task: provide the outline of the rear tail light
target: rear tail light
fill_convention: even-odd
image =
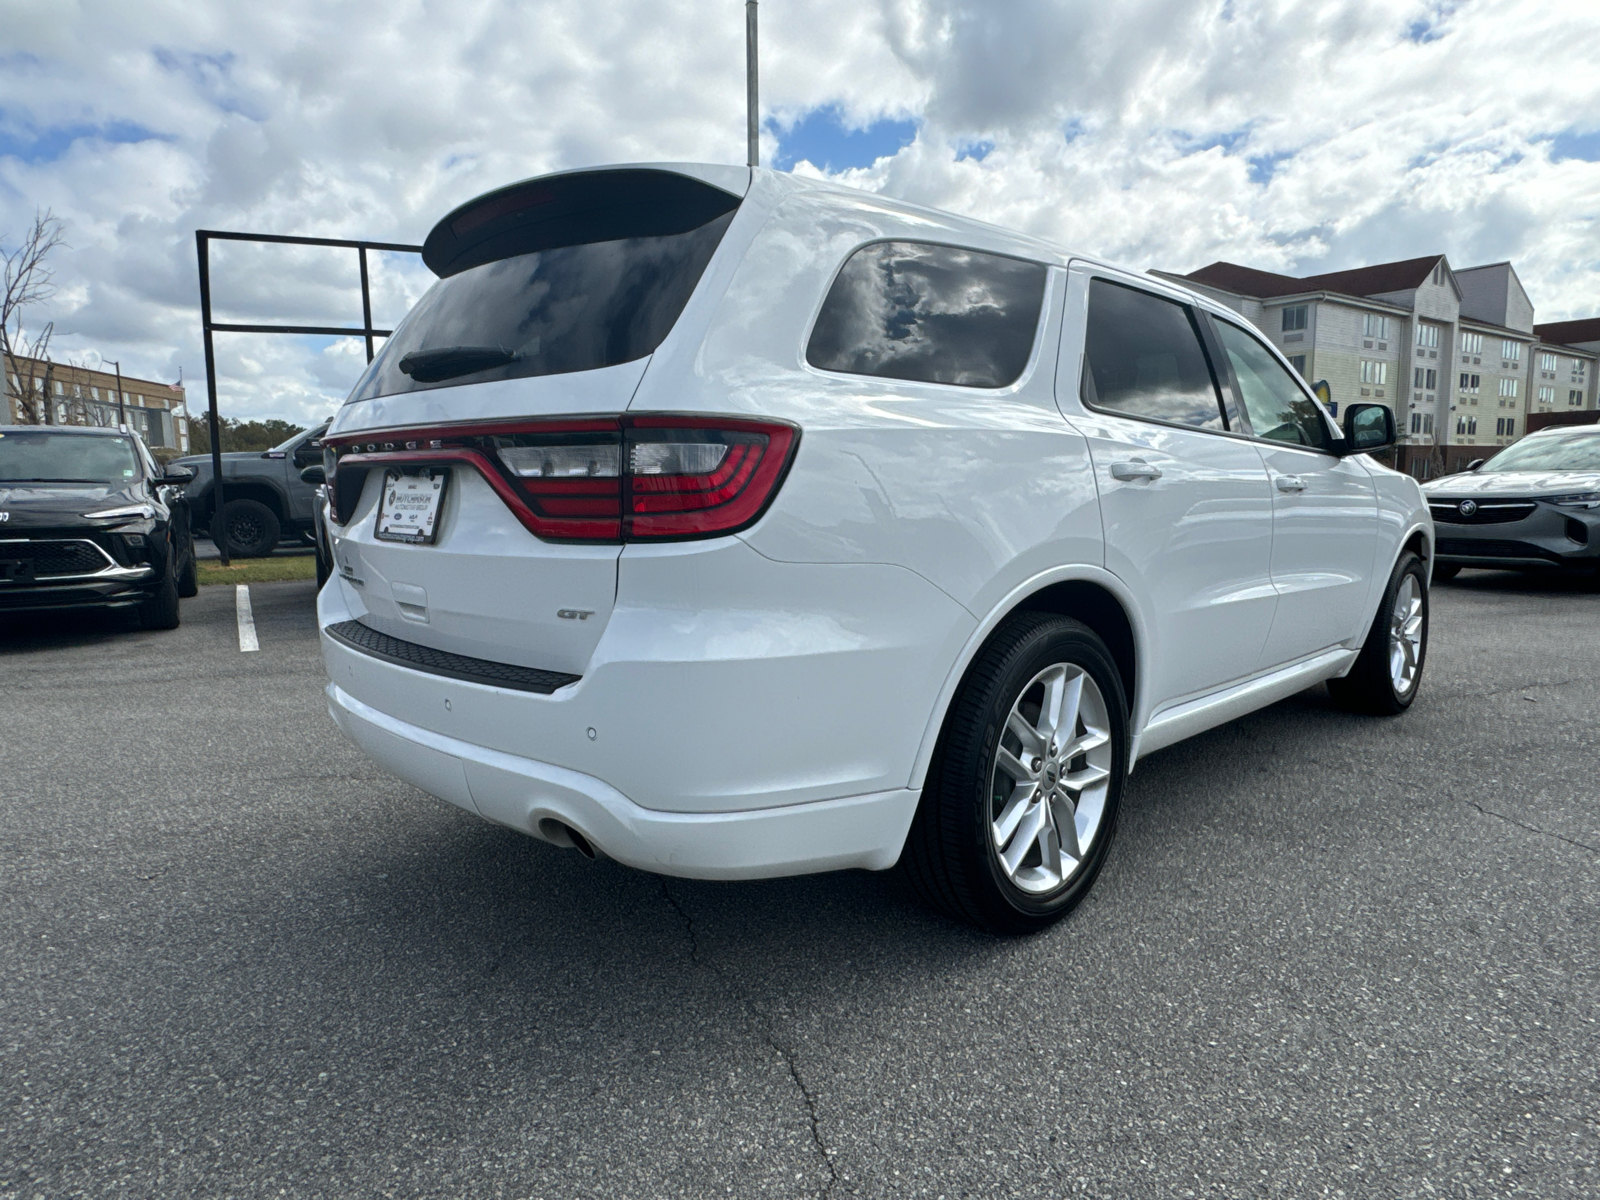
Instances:
[[[714,418],[626,416],[613,418],[531,423],[476,430],[463,428],[385,433],[383,442],[338,439],[340,520],[348,520],[366,470],[386,462],[463,462],[477,468],[533,534],[551,540],[598,541],[674,540],[722,535],[747,527],[761,515],[777,491],[795,448],[799,431],[785,423]]]

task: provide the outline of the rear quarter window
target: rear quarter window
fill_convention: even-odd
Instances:
[[[1042,308],[1047,269],[1043,264],[956,247],[893,240],[861,247],[847,259],[827,294],[807,345],[806,362],[820,370],[980,388],[1006,388],[1020,377],[1030,358]]]

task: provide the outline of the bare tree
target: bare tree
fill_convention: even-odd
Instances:
[[[48,355],[54,323],[46,323],[36,335],[27,334],[25,323],[28,308],[44,304],[55,295],[53,272],[47,261],[50,252],[63,243],[63,222],[48,210],[37,211],[33,225],[13,251],[0,253],[3,264],[3,290],[0,294],[0,364],[7,384],[0,391],[12,390],[16,394],[19,419],[28,424],[53,423],[51,394],[54,366]]]

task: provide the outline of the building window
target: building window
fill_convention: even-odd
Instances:
[[[1461,338],[1462,352],[1466,354],[1482,354],[1483,335],[1473,333],[1462,333]]]
[[[1557,368],[1557,359],[1555,355],[1546,353],[1540,355],[1540,369],[1547,371],[1555,371]]]
[[[1520,361],[1521,351],[1521,344],[1517,342],[1509,340],[1502,340],[1502,358],[1506,360],[1515,361]]]
[[[1416,346],[1435,349],[1439,344],[1439,326],[1418,322],[1416,332]]]
[[[1479,391],[1480,379],[1479,375],[1462,372],[1459,377],[1459,391],[1463,393],[1475,393]]]
[[[1304,379],[1306,376],[1306,372],[1307,356],[1303,354],[1299,355],[1289,356],[1289,361],[1294,370]]]
[[[1538,399],[1540,403],[1545,404],[1553,403],[1555,398],[1555,388],[1548,386],[1541,386],[1538,390]]]
[[[1497,419],[1496,436],[1515,437],[1516,418],[1511,417]]]
[[[1499,396],[1503,398],[1516,398],[1519,393],[1519,380],[1503,378],[1499,380],[1498,389]]]
[[[1283,308],[1282,313],[1282,331],[1287,332],[1304,330],[1307,328],[1308,306],[1304,305]]]
[[[1387,383],[1387,362],[1374,360],[1360,360],[1360,381],[1365,384],[1383,385]]]
[[[1364,323],[1363,336],[1370,338],[1387,339],[1389,335],[1389,317],[1378,314],[1368,312],[1364,317]]]
[[[1568,404],[1574,406],[1581,406],[1583,399],[1583,394],[1581,390],[1569,390]]]
[[[1411,423],[1410,432],[1413,434],[1420,434],[1422,414],[1418,412],[1411,412]]]
[[[1430,368],[1425,371],[1425,380],[1424,387],[1428,390],[1434,390],[1437,386],[1437,370]]]
[[[1432,275],[1432,282],[1436,285],[1443,285],[1444,266],[1442,260],[1435,266]]]

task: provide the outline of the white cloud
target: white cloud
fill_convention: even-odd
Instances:
[[[1512,258],[1545,320],[1600,312],[1600,163],[1551,160],[1550,138],[1566,130],[1600,131],[1600,81],[1581,64],[1600,39],[1600,12],[1592,3],[1122,0],[1116,4],[1035,0],[768,0],[761,6],[765,109],[785,121],[828,104],[859,126],[881,117],[919,119],[919,137],[900,153],[846,179],[1055,238],[1133,265],[1188,270],[1219,257],[1299,273],[1443,251],[1458,265]],[[54,316],[63,352],[120,357],[132,373],[201,381],[193,230],[204,227],[419,242],[437,216],[476,192],[546,170],[611,161],[684,158],[731,162],[743,159],[742,4],[655,0],[353,4],[0,0],[0,232],[18,232],[37,206],[51,206],[70,225]],[[358,344],[219,336],[224,411],[312,420],[338,402],[365,358]],[[354,256],[229,246],[218,258],[215,297],[235,319],[357,323]],[[392,322],[426,282],[411,265],[374,262],[375,320]],[[978,141],[994,145],[981,161],[955,154]]]

